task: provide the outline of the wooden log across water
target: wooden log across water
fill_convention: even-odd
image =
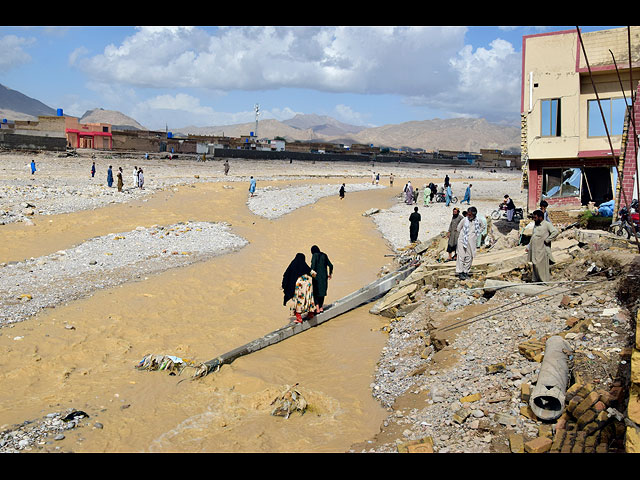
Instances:
[[[325,307],[324,312],[317,314],[310,320],[304,320],[302,324],[291,323],[242,346],[234,349],[204,363],[206,369],[200,376],[204,376],[225,364],[230,364],[237,358],[254,352],[298,334],[369,302],[383,295],[414,271],[419,263],[412,263],[386,275],[360,289]]]

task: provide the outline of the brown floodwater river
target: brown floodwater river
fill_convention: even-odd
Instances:
[[[0,329],[0,429],[73,407],[90,415],[78,428],[65,432],[66,439],[43,446],[45,451],[102,452],[344,452],[353,444],[374,437],[388,412],[371,396],[370,385],[386,335],[379,330],[386,320],[368,313],[367,305],[270,347],[240,358],[202,379],[191,380],[189,369],[181,376],[137,370],[135,366],[147,353],[166,354],[204,362],[287,324],[290,310],[282,305],[281,274],[298,251],[310,258],[310,247],[315,243],[328,254],[335,268],[326,300],[327,304],[375,280],[381,267],[390,261],[383,255],[392,253],[371,219],[361,214],[372,207],[389,208],[393,200],[389,188],[349,193],[344,200],[331,196],[272,221],[252,214],[246,205],[247,185],[231,181],[227,190],[222,182],[182,186],[176,191],[162,191],[145,200],[63,215],[35,217],[35,226],[7,225],[0,227],[0,261],[5,262],[50,254],[105,234],[133,230],[138,226],[167,225],[186,220],[230,223],[232,231],[250,242],[238,251],[188,266],[173,269],[116,287],[96,291],[92,296],[44,310],[23,322]],[[288,419],[271,415],[273,401],[287,386],[297,383],[311,408],[303,416],[296,412]],[[260,182],[260,186],[329,182],[323,180]]]

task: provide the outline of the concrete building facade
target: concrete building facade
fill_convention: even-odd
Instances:
[[[636,93],[640,76],[640,27],[620,28],[580,34],[584,45],[584,51],[577,30],[567,30],[523,37],[521,98],[523,183],[528,189],[528,210],[534,210],[543,198],[551,205],[577,206],[601,203],[614,197],[619,188],[618,166],[623,158],[625,167],[622,186],[632,183],[636,167],[635,154],[622,146],[632,95]],[[627,141],[623,146],[633,145],[635,141]],[[626,154],[634,156],[626,160]]]

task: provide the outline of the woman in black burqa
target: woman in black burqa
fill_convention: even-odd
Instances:
[[[283,305],[286,306],[287,300],[294,299],[294,305],[292,308],[296,317],[296,323],[302,323],[301,314],[307,313],[307,319],[313,318],[315,309],[313,297],[312,276],[311,268],[307,265],[304,254],[298,252],[294,259],[289,265],[283,275],[282,286],[284,293]]]

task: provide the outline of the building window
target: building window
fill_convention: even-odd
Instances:
[[[560,99],[549,99],[541,101],[541,136],[561,136],[561,131],[560,120],[561,116],[560,105]]]
[[[624,98],[608,98],[604,99],[600,99],[600,104],[602,108],[602,114],[596,100],[588,100],[588,137],[595,137],[606,136],[608,130],[610,135],[622,135],[626,111],[626,103]],[[606,130],[603,121],[603,115],[606,122]]]
[[[542,198],[548,198],[573,197],[580,196],[581,181],[582,177],[580,168],[551,168],[547,169],[543,169],[543,173]]]

